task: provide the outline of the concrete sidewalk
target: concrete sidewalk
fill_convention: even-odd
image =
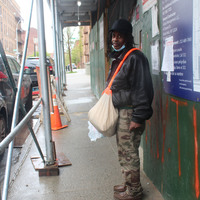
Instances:
[[[34,143],[27,143],[28,147],[24,148],[27,149],[26,156],[21,163],[17,174],[11,182],[9,190],[8,199],[11,200],[80,200],[113,200],[113,186],[122,183],[120,168],[118,161],[115,137],[109,138],[103,138],[99,139],[95,142],[91,142],[88,136],[88,118],[87,114],[89,109],[94,105],[97,100],[91,91],[90,84],[90,76],[85,74],[85,70],[77,70],[77,73],[67,74],[67,91],[65,91],[66,96],[64,98],[66,104],[68,108],[71,121],[69,124],[64,116],[62,116],[62,123],[70,125],[66,128],[58,131],[53,131],[52,135],[56,146],[56,152],[62,152],[71,161],[72,165],[59,168],[60,172],[60,176],[43,177],[39,177],[38,172],[34,170],[30,157],[37,156],[39,155]],[[144,190],[144,200],[163,200],[163,198],[143,172],[142,171],[141,180]],[[37,136],[39,142],[44,153],[45,152],[44,135],[44,128],[41,123]]]

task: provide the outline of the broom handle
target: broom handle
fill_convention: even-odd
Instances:
[[[115,72],[107,88],[109,88],[110,89],[114,80],[115,77],[119,71],[126,58],[128,57],[130,53],[136,50],[141,50],[137,48],[133,48],[127,52],[123,59],[120,63]]]

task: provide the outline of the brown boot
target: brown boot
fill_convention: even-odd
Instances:
[[[115,192],[114,195],[114,199],[117,200],[142,200],[142,194],[140,194],[136,196],[129,195],[125,192],[119,192],[121,193]]]
[[[117,192],[125,192],[126,190],[126,186],[124,185],[115,185],[114,187],[114,191]]]

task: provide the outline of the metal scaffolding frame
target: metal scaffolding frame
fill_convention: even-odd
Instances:
[[[53,148],[52,135],[51,129],[50,112],[49,93],[47,72],[46,61],[46,49],[45,36],[44,21],[44,17],[43,0],[36,0],[37,12],[38,35],[39,45],[40,69],[41,83],[42,97],[37,103],[29,112],[26,116],[26,114],[23,107],[20,103],[20,98],[22,82],[28,42],[30,26],[32,14],[33,4],[34,0],[32,0],[31,5],[30,12],[29,21],[27,29],[25,42],[22,61],[19,78],[17,90],[15,83],[12,79],[12,75],[10,71],[11,82],[13,85],[13,89],[16,94],[13,116],[11,131],[7,137],[0,143],[0,151],[2,151],[9,145],[8,155],[7,160],[4,183],[2,194],[2,200],[6,200],[7,198],[10,177],[11,167],[12,154],[13,150],[13,141],[15,137],[29,120],[34,112],[40,104],[42,102],[43,111],[45,135],[46,156],[45,159],[36,138],[30,125],[29,128],[40,155],[43,161],[46,166],[50,166],[55,164]],[[51,9],[52,17],[54,48],[55,75],[56,92],[59,98],[63,93],[63,91],[66,85],[65,68],[62,27],[60,21],[59,22],[60,17],[57,11],[57,0],[51,0]],[[20,108],[25,116],[21,122],[17,125],[19,109],[19,105],[21,106]],[[5,55],[3,55],[2,58],[4,57],[4,63],[9,70],[9,66]]]
[[[44,20],[44,16],[43,1],[39,0],[36,1],[37,8],[37,12],[38,32],[39,47],[40,67],[40,73],[41,81],[42,99],[43,111],[45,134],[46,154],[46,162],[45,160],[46,165],[50,165],[54,164],[53,150],[52,137],[51,131],[50,112],[49,94],[48,81],[47,76],[46,57],[46,46],[45,39]]]
[[[63,45],[64,45],[63,38],[63,33],[61,24],[60,19],[60,14],[58,13],[57,4],[57,0],[50,0],[50,2],[47,0],[51,5],[52,21],[53,32],[54,48],[54,52],[55,70],[55,74],[56,88],[56,92],[59,97],[61,97],[65,88],[66,84],[65,67],[64,50]]]

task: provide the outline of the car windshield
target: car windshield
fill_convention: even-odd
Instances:
[[[11,71],[12,73],[16,73],[18,74],[20,70],[20,66],[14,58],[6,56],[7,58],[8,63]],[[1,57],[0,55],[0,71],[1,71],[6,74],[7,74],[7,72],[5,66]]]
[[[25,65],[26,66],[39,66],[39,59],[27,59]]]

